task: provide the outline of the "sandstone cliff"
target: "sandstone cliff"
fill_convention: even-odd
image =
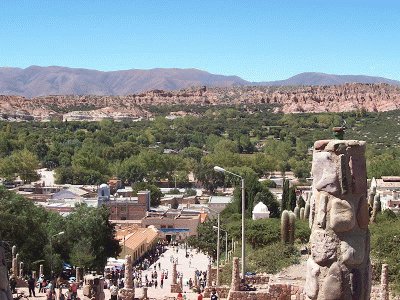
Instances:
[[[311,112],[337,112],[363,109],[369,111],[384,111],[400,109],[400,87],[386,84],[346,84],[334,86],[277,87],[254,86],[250,87],[208,88],[194,88],[177,91],[169,91],[155,90],[144,93],[125,96],[96,96],[90,95],[80,96],[74,95],[68,96],[47,96],[28,99],[20,96],[0,96],[0,118],[11,120],[46,120],[50,118],[57,118],[67,120],[97,120],[105,118],[112,118],[117,120],[126,119],[136,119],[151,116],[146,108],[153,105],[172,105],[176,104],[195,105],[225,105],[248,104],[273,104],[276,112],[290,113]]]

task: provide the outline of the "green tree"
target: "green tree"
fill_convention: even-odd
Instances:
[[[288,209],[289,205],[290,190],[289,189],[289,180],[285,179],[284,178],[283,185],[282,197],[281,204],[281,212],[284,210]]]
[[[296,188],[294,187],[290,187],[289,190],[289,196],[288,205],[286,209],[293,211],[296,206],[297,199],[296,192]]]
[[[38,180],[40,178],[36,171],[39,166],[39,161],[35,154],[26,149],[13,152],[10,156],[0,159],[0,176],[4,177],[8,179],[13,179],[17,174],[25,182],[30,182]]]
[[[83,263],[85,267],[99,271],[103,271],[108,257],[117,257],[121,249],[120,248],[118,240],[115,239],[115,232],[114,225],[109,222],[109,210],[104,206],[97,208],[89,207],[86,205],[78,205],[73,212],[66,217],[65,239],[69,249],[69,252],[75,262]],[[84,246],[80,255],[78,245]]]
[[[274,195],[270,192],[268,188],[262,186],[262,190],[255,195],[254,202],[255,206],[260,201],[265,204],[270,212],[270,218],[279,218],[280,216],[280,209],[279,204],[276,199]]]

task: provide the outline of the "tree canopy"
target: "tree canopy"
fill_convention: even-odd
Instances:
[[[50,271],[50,261],[53,260],[53,265],[56,272],[61,270],[61,261],[70,262],[78,266],[88,269],[102,271],[108,257],[116,257],[120,250],[119,242],[114,238],[114,227],[108,220],[109,212],[106,207],[92,208],[85,205],[77,206],[71,214],[64,218],[57,213],[49,211],[35,205],[31,202],[0,186],[0,239],[8,241],[10,245],[16,245],[21,259],[28,268],[36,268],[34,261],[45,260],[46,272]],[[57,235],[61,231],[66,232],[61,235]],[[53,249],[50,251],[50,244]]]

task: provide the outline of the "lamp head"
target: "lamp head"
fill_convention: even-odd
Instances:
[[[212,226],[214,227],[212,228],[217,230],[219,228],[216,226]]]
[[[221,167],[217,166],[214,166],[214,171],[219,172],[225,173],[223,172],[227,171]]]
[[[62,231],[57,234],[58,235],[62,235],[66,232]]]

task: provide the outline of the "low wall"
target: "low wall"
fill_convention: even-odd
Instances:
[[[281,283],[277,283],[275,284],[270,284],[267,289],[256,291],[229,291],[228,299],[231,300],[306,300],[305,296],[303,293],[303,287],[289,284]]]
[[[270,279],[270,275],[265,274],[262,274],[258,275],[246,275],[245,278],[245,282],[250,285],[259,284],[268,284]]]
[[[216,287],[212,286],[210,287],[206,287],[204,291],[204,297],[207,298],[211,297],[211,293],[213,289],[215,289],[220,299],[224,298],[228,298],[229,290],[230,292],[230,287],[228,286],[218,286],[220,287],[214,286]]]

